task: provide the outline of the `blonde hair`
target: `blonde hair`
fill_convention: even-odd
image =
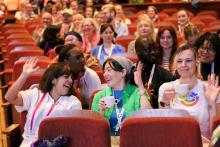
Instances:
[[[93,18],[86,18],[84,19],[82,24],[86,23],[84,22],[90,22],[93,26],[95,30],[94,33],[95,34],[99,33],[98,32],[98,26],[96,22]]]
[[[73,22],[77,19],[79,18],[84,19],[84,16],[80,14],[75,14],[74,16],[73,14],[72,20],[73,18]]]
[[[102,10],[107,9],[111,12],[113,12],[114,11],[115,13],[115,6],[112,4],[106,4],[102,6],[101,9]]]
[[[200,65],[198,58],[197,52],[196,52],[195,48],[190,47],[187,45],[186,45],[179,47],[176,51],[174,57],[173,63],[172,64],[172,68],[173,70],[176,69],[177,60],[177,56],[184,51],[189,50],[191,50],[193,53],[193,57],[194,55],[196,67],[195,74],[197,78],[202,80],[203,79],[201,74]]]
[[[144,24],[148,24],[150,26],[151,30],[151,31],[147,37],[149,37],[153,39],[155,42],[156,36],[156,32],[155,34],[154,26],[151,20],[149,19],[141,19],[143,20],[139,20],[137,23],[137,29],[138,31],[139,26],[144,23]],[[140,35],[137,30],[136,32],[136,36],[137,38],[141,36]]]

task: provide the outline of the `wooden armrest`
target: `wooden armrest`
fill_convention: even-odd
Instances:
[[[9,102],[5,102],[1,104],[4,108],[5,108],[11,105]]]
[[[2,94],[2,97],[3,99],[9,87],[9,85],[2,85],[1,87],[0,85],[0,89]]]
[[[20,129],[20,125],[18,124],[13,124],[4,129],[2,129],[2,133],[7,134],[8,135],[12,133],[18,129]]]

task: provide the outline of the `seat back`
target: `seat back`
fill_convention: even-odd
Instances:
[[[13,67],[12,80],[15,81],[16,81],[22,72],[23,68],[23,66],[27,60],[28,60],[32,57],[22,57],[18,59],[15,63]],[[35,66],[39,66],[42,69],[46,69],[50,63],[51,61],[52,60],[48,57],[44,56],[35,56],[38,60],[37,65]]]
[[[97,112],[90,111],[86,110],[79,110],[77,111],[72,113],[72,116],[67,117],[49,118],[46,119],[41,122],[39,130],[39,139],[52,139],[60,135],[62,135],[66,136],[70,139],[68,147],[84,147],[88,146],[93,147],[109,147],[111,146],[110,141],[110,129],[108,121],[104,118]]]
[[[132,147],[136,146],[139,147],[143,146],[156,147],[202,147],[201,133],[200,130],[199,125],[197,121],[191,118],[179,117],[151,117],[147,118],[126,118],[122,125],[120,137],[120,147]]]
[[[117,43],[124,47],[124,48],[127,53],[128,48],[128,44],[133,40],[136,38],[135,37],[134,35],[130,35],[126,36],[123,36],[116,38],[116,43]]]
[[[141,118],[146,117],[191,117],[189,113],[185,110],[179,109],[142,109],[144,110],[139,110],[132,113],[131,117]]]
[[[43,56],[44,54],[42,50],[12,50],[9,54],[9,58],[7,66],[7,68],[13,68],[14,63],[21,57],[30,56]]]
[[[101,90],[95,90],[90,97],[89,104],[89,109],[91,110],[94,97],[96,94],[97,93]]]

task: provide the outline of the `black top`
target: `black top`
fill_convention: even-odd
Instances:
[[[203,78],[203,80],[207,80],[208,75],[211,74],[211,64],[203,64],[205,63],[201,64],[201,74]],[[220,77],[220,64],[219,66],[220,63],[216,63],[215,61],[215,68],[214,73],[217,74],[215,75]],[[218,81],[219,83],[220,85],[220,80]]]
[[[152,102],[153,108],[158,108],[158,94],[159,88],[163,83],[175,80],[175,79],[170,72],[163,68],[157,65],[156,64],[155,69],[152,81],[152,85],[150,87],[151,89],[155,89],[154,90],[152,98]],[[144,84],[144,85],[148,82],[150,75],[152,66],[150,67],[146,65],[144,65],[142,72],[142,80]],[[130,80],[130,83],[132,84],[136,83],[134,81],[134,76],[133,71],[131,76]],[[134,71],[135,69],[135,67],[131,70]]]

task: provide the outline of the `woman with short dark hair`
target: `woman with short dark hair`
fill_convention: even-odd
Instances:
[[[22,73],[12,86],[8,90],[5,96],[5,99],[12,104],[13,104],[18,112],[27,111],[27,118],[24,129],[23,137],[24,139],[21,145],[21,147],[31,146],[32,143],[38,139],[38,132],[40,124],[45,118],[52,117],[61,117],[69,115],[76,109],[82,109],[81,103],[76,97],[72,95],[72,87],[73,83],[72,72],[68,64],[62,63],[57,63],[51,64],[45,72],[42,78],[40,83],[39,88],[35,88],[23,91],[20,91],[25,82],[30,75],[39,69],[39,67],[36,67],[37,63],[37,58],[32,58],[24,64]]]
[[[149,103],[150,98],[147,92],[145,91],[143,83],[141,79],[141,72],[143,65],[140,61],[136,71],[134,72],[135,76],[134,75],[134,80],[137,86],[128,84],[128,78],[131,72],[132,62],[125,57],[121,56],[113,56],[106,59],[103,65],[104,77],[106,81],[107,88],[97,93],[94,98],[92,105],[92,110],[100,112],[105,118],[109,119],[111,130],[111,134],[114,136],[119,136],[120,132],[121,125],[124,119],[124,118],[128,117],[135,111],[140,109],[151,108],[150,101]],[[107,98],[112,97],[115,102],[114,105],[110,106],[106,105],[105,100]]]
[[[215,33],[210,33],[209,32],[202,34],[196,41],[193,47],[196,47],[198,54],[200,65],[200,71],[202,76],[204,80],[208,80],[207,79],[208,74],[214,73],[219,76],[220,76],[220,40],[219,36]]]

